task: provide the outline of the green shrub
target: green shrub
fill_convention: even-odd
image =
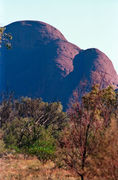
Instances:
[[[4,131],[3,139],[5,144],[5,147],[11,150],[15,150],[15,152],[24,152],[29,154],[36,155],[39,159],[43,161],[47,161],[48,159],[52,159],[55,157],[56,141],[59,139],[60,133],[64,128],[66,125],[68,120],[67,115],[66,113],[62,111],[62,106],[60,102],[48,103],[43,102],[41,99],[22,98],[18,100],[14,100],[12,97],[8,97],[8,98],[4,100],[0,106],[0,126]]]
[[[3,138],[6,146],[6,148],[15,150],[15,152],[21,152],[33,155],[36,155],[39,159],[43,161],[43,162],[54,158],[55,149],[56,143],[56,141],[52,134],[53,130],[52,126],[50,126],[47,128],[46,128],[43,126],[39,126],[35,123],[33,119],[23,118],[17,119],[17,118],[12,121],[5,124],[3,128],[4,130],[4,134]]]
[[[27,129],[26,124],[28,121],[29,120],[25,118],[21,118],[19,119],[15,118],[13,121],[9,122],[6,123],[3,128],[4,130],[4,134],[3,138],[6,145],[6,147],[8,147],[12,145],[13,146],[21,147],[22,146],[26,144],[26,142],[27,144],[30,138],[27,134],[27,130],[28,131],[30,130],[28,129]],[[26,134],[27,135],[27,139],[26,136]]]
[[[52,135],[51,134],[50,128],[46,129],[43,127],[41,127],[40,132],[40,136],[39,140],[36,141],[33,145],[29,147],[28,152],[31,154],[33,154],[37,156],[40,160],[44,162],[50,159],[53,160],[55,157],[56,145],[56,141]]]

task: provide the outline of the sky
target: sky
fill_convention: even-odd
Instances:
[[[55,27],[61,31],[68,41],[72,42],[78,46],[82,49],[93,48],[97,48],[103,52],[109,57],[113,64],[118,74],[118,0],[10,0],[0,0],[0,26],[4,26],[15,21],[22,20],[37,20],[42,21],[51,25]]]

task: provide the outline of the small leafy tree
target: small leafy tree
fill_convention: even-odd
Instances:
[[[85,95],[82,99],[81,104],[79,101],[78,103],[78,98],[75,94],[75,102],[73,102],[69,110],[68,109],[68,114],[70,118],[70,123],[69,128],[65,128],[62,138],[60,141],[60,149],[59,153],[62,153],[62,160],[67,167],[68,167],[74,172],[83,180],[85,178],[83,177],[92,178],[96,175],[96,171],[92,166],[92,160],[93,154],[98,153],[98,151],[97,147],[99,147],[101,142],[101,139],[104,138],[105,133],[107,128],[110,126],[111,120],[112,118],[116,118],[117,112],[117,105],[116,95],[112,87],[109,87],[105,89],[100,90],[99,86],[97,85],[92,88],[91,92]]]

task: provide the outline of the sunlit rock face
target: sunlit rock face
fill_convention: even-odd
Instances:
[[[18,21],[20,22],[15,22],[6,26],[6,32],[10,32],[13,36],[12,45],[12,49],[8,50],[6,48],[2,47],[0,70],[1,83],[5,90],[9,91],[14,91],[15,97],[23,96],[42,97],[44,101],[61,101],[65,108],[67,106],[69,99],[72,95],[73,91],[80,88],[80,82],[84,81],[86,80],[88,84],[96,83],[100,83],[102,87],[106,87],[109,84],[113,84],[116,88],[118,84],[118,76],[115,71],[112,63],[106,55],[97,49],[93,48],[93,49],[82,50],[75,45],[67,41],[60,31],[48,24],[38,21]]]
[[[90,85],[90,81],[91,83],[92,84],[100,84],[102,88],[109,86],[107,85],[112,85],[116,88],[117,88],[118,82],[118,76],[115,70],[111,61],[104,53],[99,50],[95,48],[91,48],[91,49],[84,50],[79,53],[79,55],[77,55],[74,61],[74,69],[73,73],[76,75],[78,71],[79,75],[80,81],[84,81],[84,79],[88,81]]]

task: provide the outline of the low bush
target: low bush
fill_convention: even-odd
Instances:
[[[20,153],[18,152],[26,153],[32,155],[36,155],[40,160],[44,162],[50,159],[54,159],[55,155],[56,144],[56,140],[53,136],[53,130],[52,126],[50,126],[47,128],[46,129],[43,125],[41,126],[36,124],[33,119],[23,118],[17,119],[17,118],[12,121],[5,124],[3,128],[4,129],[4,133],[3,137],[5,144],[6,148],[10,149],[12,150],[13,148],[16,152]]]
[[[38,140],[32,145],[29,147],[28,152],[29,154],[33,154],[37,156],[40,160],[44,162],[50,159],[53,160],[55,158],[56,144],[56,138],[55,140],[51,133],[51,129],[50,128],[46,129],[43,127],[41,127],[40,130],[40,136]]]
[[[45,161],[49,159],[54,159],[55,155],[54,155],[56,147],[56,142],[59,137],[60,133],[64,128],[66,125],[68,120],[67,115],[66,113],[62,111],[62,106],[60,102],[56,102],[50,103],[44,102],[40,99],[32,99],[27,97],[25,98],[15,99],[14,100],[12,96],[8,96],[10,97],[4,99],[1,104],[0,107],[0,128],[4,131],[3,138],[5,145],[5,147],[9,149],[14,150],[19,153],[19,152],[28,153],[26,154],[36,155],[40,160]]]

